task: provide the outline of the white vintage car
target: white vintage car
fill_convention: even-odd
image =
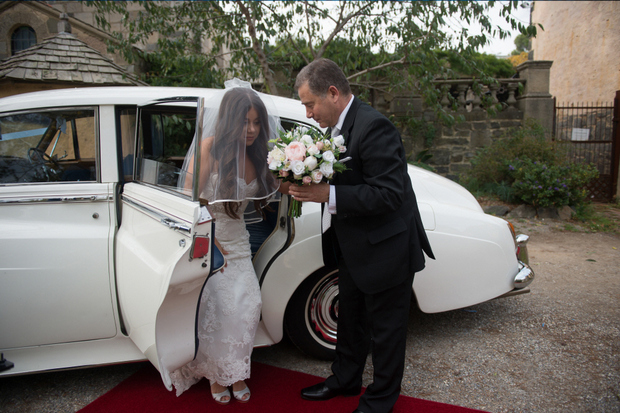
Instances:
[[[179,169],[212,89],[141,87],[60,89],[0,98],[0,352],[0,376],[149,359],[157,367],[169,388],[168,373],[194,358],[197,343],[195,329],[199,295],[211,271],[213,222],[193,194],[178,189]],[[416,277],[412,287],[418,307],[428,313],[454,310],[499,297],[527,292],[534,275],[527,263],[527,236],[515,234],[512,226],[502,219],[485,214],[474,197],[460,185],[425,170],[410,166],[409,171],[427,234],[436,256]],[[276,205],[274,216],[260,224],[248,224],[255,249],[254,264],[262,291],[262,315],[255,346],[267,346],[280,342],[286,332],[300,349],[316,357],[331,358],[335,347],[338,311],[338,271],[322,267],[320,231],[320,205],[304,204],[302,217],[292,220],[287,215],[288,197],[283,197]],[[300,123],[315,127],[299,101],[270,96],[286,129]]]

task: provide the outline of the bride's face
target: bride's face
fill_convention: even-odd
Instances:
[[[248,111],[245,120],[245,131],[246,135],[245,138],[246,142],[246,146],[251,146],[258,137],[260,132],[261,125],[260,124],[260,120],[256,109],[252,108]]]

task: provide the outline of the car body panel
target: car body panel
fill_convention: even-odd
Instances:
[[[116,336],[115,307],[113,289],[108,275],[110,264],[108,252],[112,245],[111,223],[114,219],[113,186],[109,184],[89,183],[73,183],[69,184],[0,186],[0,286],[0,332],[0,348],[4,349],[108,338]],[[19,329],[24,320],[37,328]],[[20,330],[20,335],[6,333]],[[81,312],[75,312],[75,306],[80,308]]]

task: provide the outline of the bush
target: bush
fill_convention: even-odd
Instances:
[[[514,179],[508,167],[511,161],[518,159],[530,159],[553,164],[559,163],[562,156],[551,142],[546,139],[544,129],[537,122],[530,120],[523,127],[512,129],[499,139],[491,144],[481,149],[471,161],[472,168],[461,178],[466,185],[471,181],[496,184],[507,183],[511,185]]]
[[[514,197],[537,208],[542,207],[559,207],[567,205],[578,205],[583,203],[587,196],[586,184],[592,179],[598,177],[598,171],[590,165],[580,164],[550,165],[529,159],[519,160],[509,165],[509,169],[512,173],[514,180],[512,187],[514,191]]]
[[[569,163],[565,150],[545,138],[544,130],[537,121],[528,120],[523,127],[510,130],[507,135],[479,151],[472,161],[472,168],[461,177],[461,183],[473,193],[496,196],[507,202],[522,202],[538,207],[577,205],[585,200],[587,193],[585,187],[587,183],[598,175],[597,169],[589,165]]]

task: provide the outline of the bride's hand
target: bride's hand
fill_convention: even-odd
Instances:
[[[214,238],[214,240],[215,244],[220,251],[224,256],[228,255],[228,252],[224,249],[223,248],[217,239],[218,238]],[[227,267],[227,261],[225,258],[224,269],[223,267],[220,271],[223,272],[225,267]]]
[[[281,193],[285,195],[288,195],[289,193],[289,189],[291,185],[291,182],[281,182],[280,186],[278,190]]]

